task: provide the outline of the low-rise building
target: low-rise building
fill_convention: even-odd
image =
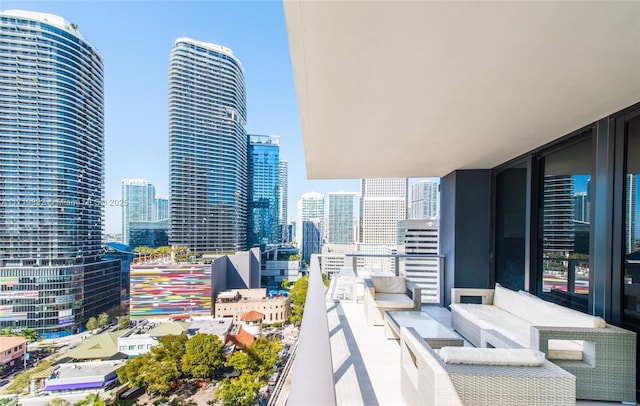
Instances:
[[[24,362],[27,340],[23,337],[0,337],[0,368],[5,366],[12,367],[19,365]]]
[[[235,322],[239,322],[242,315],[252,310],[264,314],[264,323],[272,324],[278,322],[284,322],[288,320],[290,316],[291,301],[289,296],[284,295],[268,296],[265,288],[259,289],[240,289],[227,291],[219,293],[214,304],[215,318],[227,317],[231,317]]]
[[[107,388],[116,383],[117,379],[116,371],[125,364],[123,360],[106,361],[75,363],[61,364],[55,367],[50,377],[45,380],[45,384],[43,390],[51,394],[104,391]]]

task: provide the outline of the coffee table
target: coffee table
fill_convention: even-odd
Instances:
[[[416,331],[429,345],[432,349],[438,349],[447,346],[464,346],[464,340],[459,336],[435,320],[425,312],[417,311],[385,311],[384,315],[385,325],[385,336],[389,339],[399,339],[400,327],[413,327]]]

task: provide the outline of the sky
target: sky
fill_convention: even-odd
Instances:
[[[95,1],[24,1],[0,0],[0,10],[19,9],[56,14],[77,25],[81,35],[103,55],[105,69],[105,201],[105,233],[121,232],[121,207],[109,205],[109,201],[121,199],[121,180],[125,178],[145,178],[156,187],[156,197],[168,197],[168,114],[167,88],[169,53],[176,38],[184,37],[230,47],[244,67],[248,110],[246,133],[280,135],[280,159],[289,161],[288,194],[288,221],[296,220],[296,204],[302,194],[313,191],[325,194],[334,191],[359,191],[359,180],[307,180],[298,109],[282,3],[278,1],[219,1],[211,0],[189,1]]]

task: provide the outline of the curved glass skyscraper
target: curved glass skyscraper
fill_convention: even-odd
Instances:
[[[102,56],[78,33],[76,25],[54,15],[14,10],[0,13],[0,327],[35,328],[42,334],[68,334],[85,322],[88,317],[118,305],[120,290],[118,261],[100,261],[104,189],[104,109]]]
[[[231,50],[226,47],[179,37],[175,42],[171,53],[169,67],[169,118],[170,202],[171,244],[186,246],[194,253],[230,252],[245,249],[247,244],[247,172],[246,99],[243,67]]]

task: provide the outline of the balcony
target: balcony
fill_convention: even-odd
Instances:
[[[398,405],[405,404],[400,390],[400,347],[398,341],[386,339],[383,326],[368,327],[364,315],[363,304],[358,295],[338,298],[337,293],[340,288],[356,287],[351,292],[359,292],[362,276],[342,276],[347,281],[340,281],[341,276],[337,275],[333,278],[330,286],[326,289],[322,283],[318,258],[314,256],[311,261],[309,287],[296,356],[291,370],[289,391],[283,390],[277,404],[302,405]],[[442,324],[450,327],[450,311],[438,304],[423,304],[422,309]],[[620,404],[613,402],[584,401],[580,400],[576,402],[578,406]],[[472,345],[465,341],[465,346]]]

